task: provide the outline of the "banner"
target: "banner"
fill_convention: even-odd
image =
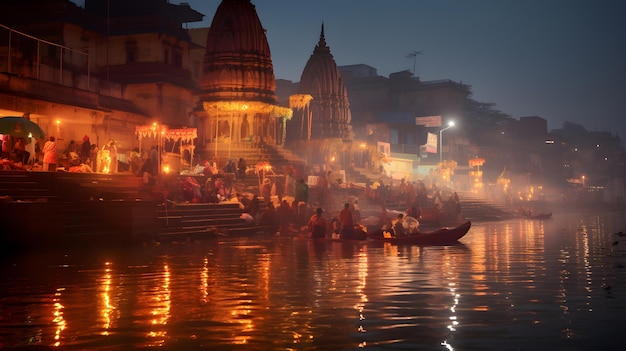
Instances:
[[[438,138],[436,134],[432,133],[428,133],[426,147],[426,152],[429,153],[437,153],[437,148]]]
[[[421,117],[415,117],[416,125],[421,125],[425,127],[441,127],[442,125],[441,120],[441,116],[425,116]]]

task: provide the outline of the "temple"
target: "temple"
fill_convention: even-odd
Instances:
[[[302,74],[298,89],[298,94],[312,96],[307,109],[299,109],[290,123],[288,138],[305,139],[320,139],[329,138],[352,139],[352,135],[350,106],[346,89],[339,70],[326,42],[324,32],[324,25],[322,24],[320,39],[306,65]]]
[[[353,144],[354,134],[352,130],[350,105],[346,88],[337,65],[326,42],[324,31],[324,25],[322,24],[320,38],[304,69],[297,90],[297,94],[290,95],[289,104],[294,110],[294,116],[288,124],[287,133],[287,141],[291,149],[312,164],[326,165],[331,168],[344,168],[349,165],[366,150],[362,148],[356,148]]]
[[[287,119],[291,117],[291,109],[278,106],[275,93],[276,85],[270,51],[266,36],[253,4],[248,0],[224,0],[217,9],[207,36],[205,53],[199,85],[198,104],[196,111],[200,141],[207,144],[207,149],[217,150],[220,144],[236,145],[248,141],[259,141],[265,143],[275,144],[284,142],[284,126]]]

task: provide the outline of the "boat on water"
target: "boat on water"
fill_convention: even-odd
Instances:
[[[541,219],[539,220],[546,219],[550,219],[552,216],[552,212],[547,212],[549,213],[533,213],[525,215],[522,217],[529,219]]]
[[[386,235],[381,231],[368,235],[368,240],[375,242],[386,242],[401,245],[422,245],[426,246],[435,245],[451,245],[457,243],[460,238],[467,234],[471,226],[471,221],[468,221],[458,226],[451,228],[442,228],[426,232],[420,232],[405,236],[392,236]]]
[[[387,235],[381,230],[368,234],[366,238],[362,239],[342,239],[338,237],[330,237],[314,239],[310,237],[309,233],[301,233],[295,236],[295,238],[325,242],[363,243],[388,243],[400,245],[420,245],[425,246],[448,245],[453,245],[457,243],[460,238],[467,234],[471,226],[471,221],[468,221],[458,226],[450,228],[440,228],[435,230],[422,232],[404,236],[391,236]]]

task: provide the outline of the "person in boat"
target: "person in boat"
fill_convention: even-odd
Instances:
[[[354,227],[354,237],[352,237],[356,240],[366,240],[367,238],[367,233],[365,227],[359,224],[355,224]]]
[[[352,239],[354,230],[354,223],[352,213],[350,209],[350,204],[345,202],[344,207],[339,214],[339,220],[341,224],[341,239]]]
[[[403,227],[404,215],[402,214],[398,214],[397,218],[393,224],[392,226],[393,232],[396,237],[409,235],[408,234],[407,230]]]
[[[418,207],[416,203],[413,203],[406,211],[406,215],[410,217],[412,217],[419,220],[421,216],[421,211],[419,207]]]
[[[308,223],[308,228],[311,233],[311,237],[314,239],[325,238],[326,230],[326,221],[323,216],[323,212],[322,208],[317,208],[316,213],[311,216]]]
[[[357,199],[355,199],[352,205],[351,210],[353,216],[353,220],[355,223],[359,223],[361,220],[360,207]]]

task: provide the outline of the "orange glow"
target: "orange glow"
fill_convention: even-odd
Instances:
[[[112,321],[114,312],[116,309],[111,302],[111,291],[112,279],[110,266],[112,262],[105,262],[106,269],[105,267],[104,275],[102,281],[102,291],[100,295],[101,297],[101,310],[102,326],[103,330],[100,335],[109,335],[109,330],[112,326]]]
[[[151,323],[155,328],[154,330],[149,332],[148,336],[152,338],[159,338],[149,345],[152,346],[163,346],[167,333],[166,329],[159,327],[167,325],[170,317],[171,303],[171,289],[170,287],[171,273],[168,265],[165,265],[163,272],[163,281],[157,292],[153,296],[154,301],[152,304],[155,306],[150,314],[153,316]]]
[[[101,154],[99,163],[102,165],[102,173],[110,174],[111,170],[111,165],[112,159],[109,150],[104,150],[104,149],[100,151],[100,155]]]
[[[469,167],[477,167],[481,166],[485,163],[485,159],[479,158],[474,158],[469,160]]]
[[[60,303],[61,291],[66,290],[63,288],[58,288],[54,299],[53,322],[56,326],[55,334],[54,338],[55,342],[53,345],[57,347],[61,345],[61,335],[62,331],[66,328],[66,322],[63,315],[63,310],[65,307]]]
[[[203,261],[203,268],[201,272],[201,280],[200,289],[202,297],[201,301],[206,304],[209,300],[209,296],[208,292],[209,282],[208,260],[208,258],[205,257]]]

